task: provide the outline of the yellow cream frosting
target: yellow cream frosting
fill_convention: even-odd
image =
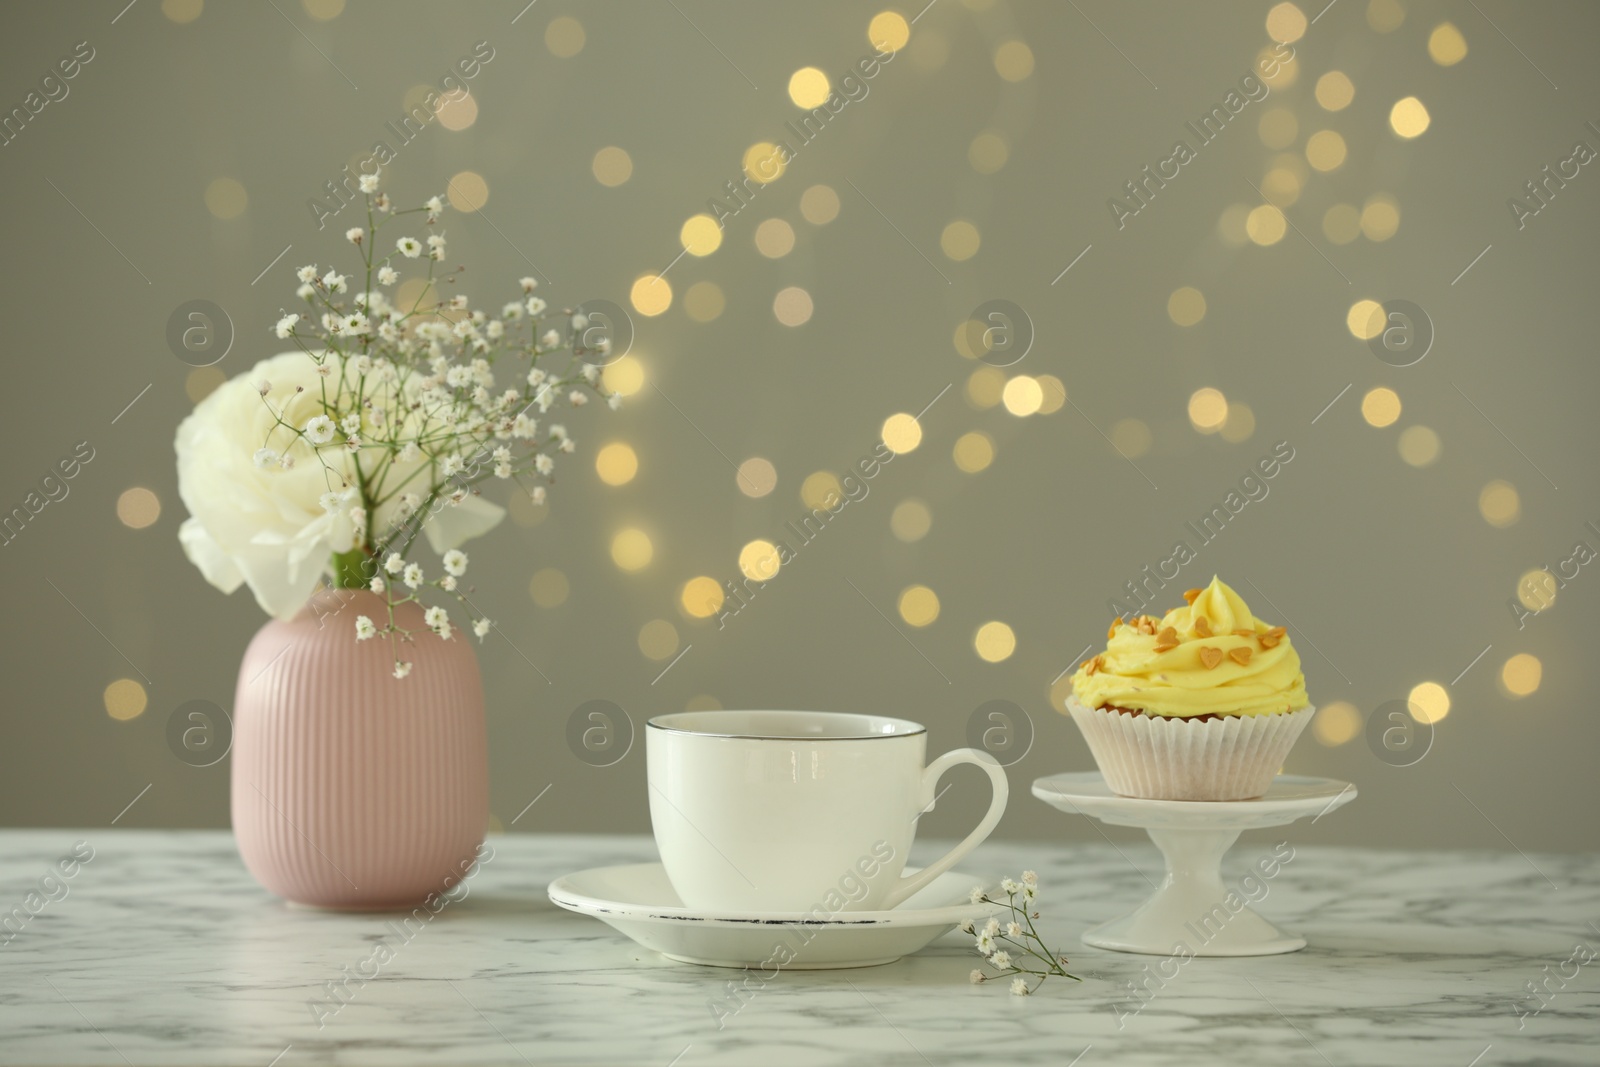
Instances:
[[[1072,680],[1075,698],[1086,707],[1118,706],[1165,717],[1187,717],[1201,715],[1263,715],[1297,710],[1309,704],[1299,657],[1282,627],[1271,627],[1255,618],[1241,596],[1216,577],[1184,607],[1174,608],[1159,620],[1143,615],[1130,622],[1114,621],[1105,652],[1081,665]]]

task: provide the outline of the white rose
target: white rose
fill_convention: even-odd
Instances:
[[[270,358],[215,390],[181,423],[176,436],[179,494],[192,516],[181,525],[178,537],[187,555],[210,583],[228,594],[248,583],[262,609],[277,618],[290,619],[305,603],[324,575],[331,574],[331,555],[356,548],[357,531],[347,506],[330,512],[322,503],[325,492],[341,489],[341,478],[354,487],[354,458],[339,442],[318,451],[275,422],[274,410],[293,428],[322,413],[322,379],[312,358],[298,351]],[[470,495],[458,506],[437,509],[423,527],[431,546],[441,553],[489,530],[504,516],[504,509]],[[373,517],[372,530],[381,535],[393,517],[399,501],[389,501]],[[255,455],[263,448],[272,448],[292,464],[256,466]],[[424,462],[392,465],[385,481],[396,485]],[[335,383],[339,378],[336,358],[332,358]],[[348,504],[361,503],[352,492]],[[270,382],[264,399],[259,388]]]

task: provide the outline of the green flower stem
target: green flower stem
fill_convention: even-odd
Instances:
[[[333,574],[333,587],[337,589],[366,589],[374,572],[370,556],[359,546],[347,552],[332,554]]]

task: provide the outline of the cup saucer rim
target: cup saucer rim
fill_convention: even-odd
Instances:
[[[567,910],[595,916],[747,929],[762,926],[802,926],[814,929],[841,930],[866,927],[879,928],[898,925],[955,925],[964,919],[985,917],[1003,906],[965,901],[928,908],[900,908],[874,911],[844,912],[828,919],[812,919],[807,913],[747,911],[722,912],[666,903],[650,904],[611,900],[575,888],[572,883],[577,879],[613,871],[665,871],[661,862],[644,862],[589,868],[561,876],[548,885],[547,894],[552,903]],[[929,886],[944,882],[991,888],[983,880],[957,869],[942,874]],[[922,868],[906,867],[907,874],[914,874]]]

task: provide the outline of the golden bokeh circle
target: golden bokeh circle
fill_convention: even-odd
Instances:
[[[1194,428],[1203,433],[1214,433],[1221,429],[1228,416],[1228,401],[1221,391],[1212,387],[1202,387],[1194,392],[1188,401],[1187,410],[1188,416]]]
[[[979,626],[974,635],[973,641],[975,650],[980,658],[987,662],[996,663],[1006,660],[1014,653],[1016,645],[1016,637],[1011,627],[1002,621],[988,621]]]
[[[1409,140],[1418,137],[1428,129],[1431,123],[1431,118],[1424,104],[1416,96],[1409,96],[1399,100],[1392,106],[1389,117],[1390,126],[1399,137]]]
[[[1450,710],[1451,702],[1445,687],[1436,682],[1429,681],[1418,684],[1411,689],[1408,696],[1409,711],[1414,720],[1425,724],[1434,724],[1445,718]]]
[[[530,597],[536,605],[542,608],[555,608],[565,603],[570,594],[570,583],[563,571],[556,568],[544,568],[534,573],[530,579],[529,586]]]
[[[119,721],[127,721],[136,718],[144,712],[148,703],[146,689],[137,681],[126,677],[114,681],[104,688],[103,701],[106,712],[112,718]]]
[[[714,579],[708,576],[696,576],[685,583],[680,592],[680,603],[684,613],[693,618],[708,618],[720,611],[726,599],[723,587]]]
[[[993,440],[987,435],[979,431],[971,431],[958,438],[954,445],[952,453],[955,464],[962,472],[975,473],[983,471],[993,462],[995,452]]]
[[[905,543],[914,543],[924,538],[931,529],[932,518],[930,509],[923,501],[913,498],[902,501],[896,506],[891,514],[890,523],[891,531],[896,538]]]
[[[648,566],[652,559],[654,550],[652,542],[648,535],[642,530],[630,527],[618,531],[613,537],[610,548],[613,561],[623,571],[636,572]]]
[[[630,154],[625,150],[616,146],[606,146],[597,151],[591,162],[592,173],[599,183],[608,187],[617,187],[627,182],[633,173],[633,164]]]
[[[154,492],[145,487],[131,487],[119,495],[116,504],[116,513],[119,520],[126,526],[133,529],[141,529],[153,525],[159,518],[161,511],[160,500]]]
[[[1539,688],[1542,680],[1542,663],[1536,656],[1526,653],[1517,653],[1505,661],[1500,673],[1501,684],[1510,695],[1518,698],[1532,694]]]
[[[689,217],[681,226],[679,235],[681,245],[688,254],[698,257],[708,256],[720,247],[723,237],[722,227],[713,216],[701,213]]]
[[[757,456],[747,459],[737,466],[736,483],[741,493],[748,497],[755,498],[765,497],[777,487],[778,473],[771,461],[763,457]]]
[[[1002,393],[1002,402],[1009,413],[1018,417],[1025,417],[1038,413],[1043,405],[1044,393],[1038,381],[1030,375],[1016,375],[1005,383]]]
[[[926,585],[916,584],[908,587],[902,591],[898,600],[898,610],[901,617],[908,625],[919,628],[925,627],[937,620],[940,612],[940,602],[935,592]]]
[[[822,226],[832,221],[840,214],[841,204],[837,191],[825,184],[818,184],[808,187],[802,194],[799,205],[802,217],[811,225]]]
[[[738,565],[741,572],[750,580],[765,582],[777,576],[781,563],[780,553],[773,543],[764,539],[755,539],[743,546],[738,557]]]
[[[1375,387],[1364,395],[1361,404],[1361,413],[1364,420],[1373,427],[1382,428],[1390,426],[1400,417],[1402,410],[1402,403],[1397,393],[1388,387]]]
[[[640,276],[633,284],[630,291],[630,299],[636,311],[645,316],[652,317],[662,314],[671,306],[673,294],[670,284],[664,278],[652,273],[647,273]]]
[[[915,450],[922,440],[922,430],[916,417],[906,413],[896,413],[885,420],[882,426],[881,435],[884,444],[897,455],[908,453]]]
[[[628,444],[621,442],[612,442],[605,445],[597,452],[595,460],[596,471],[602,482],[611,486],[620,486],[632,481],[638,471],[638,461],[637,454]]]
[[[1363,719],[1358,709],[1346,701],[1334,701],[1319,708],[1315,714],[1311,725],[1313,735],[1318,742],[1329,747],[1336,747],[1345,744],[1360,734],[1363,724]]]
[[[1484,520],[1496,528],[1508,528],[1520,520],[1520,496],[1515,486],[1506,481],[1497,479],[1487,482],[1480,491],[1478,503],[1480,513]]]

